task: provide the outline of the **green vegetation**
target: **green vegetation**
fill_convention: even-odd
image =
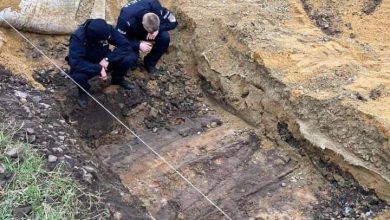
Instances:
[[[14,219],[14,209],[20,206],[29,205],[33,209],[26,218],[39,219],[74,219],[78,216],[86,216],[90,211],[89,203],[97,198],[84,193],[81,186],[64,173],[62,166],[58,166],[52,171],[48,171],[44,169],[45,160],[37,153],[32,150],[28,144],[15,142],[12,139],[10,135],[5,134],[4,130],[0,130],[0,168],[14,175],[6,184],[0,187],[0,219]],[[21,158],[11,159],[4,154],[11,149],[17,148],[23,149]],[[108,213],[104,212],[103,214],[97,217],[101,218]],[[81,202],[82,197],[85,202]]]

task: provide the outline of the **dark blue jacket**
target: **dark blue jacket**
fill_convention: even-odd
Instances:
[[[71,73],[76,72],[86,74],[91,76],[95,76],[100,74],[102,67],[98,64],[102,59],[107,57],[109,62],[114,62],[118,61],[122,59],[132,51],[131,46],[127,39],[111,26],[111,34],[109,40],[105,42],[98,42],[94,39],[87,38],[86,33],[86,28],[91,20],[89,18],[84,24],[80,25],[78,29],[72,34],[70,40],[68,62],[71,68]],[[112,52],[109,48],[110,44],[115,46],[115,48]]]
[[[147,31],[143,27],[142,22],[143,16],[147,13],[151,12],[157,14],[160,19],[160,32],[173,30],[177,27],[178,23],[176,19],[172,13],[167,9],[161,6],[160,2],[157,0],[135,0],[127,4],[122,8],[118,19],[116,27],[121,34],[125,35],[132,45],[134,50],[139,50],[139,40],[144,39],[147,35]]]

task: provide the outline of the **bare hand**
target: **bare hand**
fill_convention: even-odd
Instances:
[[[106,79],[107,81],[108,76],[107,78],[107,73],[104,67],[103,67],[100,73],[101,75],[99,78],[105,81]]]
[[[156,31],[152,33],[148,33],[147,38],[145,39],[150,40],[154,40],[159,33],[158,29],[157,31]]]
[[[99,64],[106,70],[107,70],[109,63],[105,58],[101,60]]]
[[[148,53],[150,52],[152,48],[152,44],[150,42],[142,41],[141,40],[140,46],[140,50],[143,52]]]

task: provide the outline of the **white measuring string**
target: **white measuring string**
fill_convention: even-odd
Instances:
[[[203,193],[182,174],[162,156],[157,152],[149,145],[139,136],[133,131],[123,122],[117,117],[101,103],[98,100],[82,87],[72,78],[64,71],[49,57],[42,51],[36,46],[25,36],[19,31],[16,28],[0,15],[0,18],[5,22],[14,30],[24,39],[40,53],[62,73],[65,75],[76,85],[90,97],[110,115],[124,127],[134,136],[140,141],[148,148],[159,158],[167,165],[173,170],[185,181],[192,187],[200,194],[211,204],[225,216],[229,219],[232,220],[232,218],[226,213],[215,203],[210,199]]]

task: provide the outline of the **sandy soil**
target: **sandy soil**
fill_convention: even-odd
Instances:
[[[177,53],[188,66],[195,64],[198,72],[209,81],[212,86],[222,92],[222,101],[228,104],[246,120],[259,126],[264,126],[271,130],[275,128],[275,121],[287,120],[296,134],[302,136],[320,148],[335,151],[355,167],[363,167],[355,177],[373,187],[390,200],[390,170],[387,166],[390,156],[388,152],[390,134],[389,101],[388,53],[387,38],[384,30],[388,29],[388,2],[384,1],[367,14],[362,11],[369,2],[361,2],[350,7],[352,0],[339,5],[336,1],[253,1],[166,1],[164,3],[175,10],[181,22],[179,32],[174,39],[174,45],[181,50]],[[351,38],[348,21],[357,32]],[[364,174],[364,169],[374,173],[375,179]],[[266,120],[273,115],[274,121]],[[374,187],[378,181],[384,182]],[[369,32],[378,32],[371,36]]]
[[[20,0],[2,0],[0,3],[0,11],[4,9],[5,8],[12,7],[10,8],[17,9],[19,6]]]

